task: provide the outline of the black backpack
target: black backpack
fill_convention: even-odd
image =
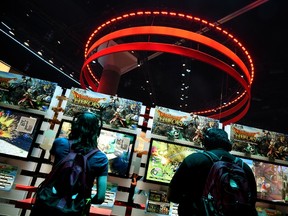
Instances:
[[[55,166],[45,179],[39,186],[34,196],[35,200],[33,205],[32,212],[33,214],[33,208],[42,210],[42,212],[49,211],[51,215],[64,215],[66,214],[70,216],[77,215],[77,216],[84,215],[88,215],[90,209],[91,195],[91,188],[87,182],[86,175],[89,169],[87,161],[89,157],[98,151],[98,149],[93,149],[88,154],[84,155],[71,151],[66,157]]]
[[[236,157],[234,161],[229,158],[225,157],[220,158],[212,152],[205,151],[203,152],[213,163],[213,164],[207,177],[203,193],[202,199],[206,216],[228,216],[241,215],[245,216],[256,215],[256,210],[254,205],[252,205],[252,196],[248,180],[245,172],[243,168],[243,161],[239,158]]]

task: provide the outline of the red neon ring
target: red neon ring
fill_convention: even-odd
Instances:
[[[245,89],[247,94],[244,98],[243,104],[246,104],[246,109],[243,109],[238,116],[246,114],[249,107],[250,103],[246,103],[250,96],[250,90],[249,86],[241,76],[231,67],[225,63],[214,57],[208,55],[197,50],[189,49],[191,48],[180,47],[176,45],[164,44],[159,43],[143,42],[135,42],[137,43],[132,43],[117,45],[103,49],[99,52],[95,53],[88,58],[83,65],[81,73],[87,73],[87,65],[92,61],[100,57],[117,52],[120,52],[132,50],[140,50],[155,51],[166,52],[180,55],[188,57],[193,58],[209,63],[214,66],[224,71],[234,78],[235,78],[237,82],[241,84],[244,89]],[[233,114],[235,110],[240,110],[242,102],[232,108],[228,110],[231,110],[221,114],[222,117],[226,117],[231,114]],[[82,81],[81,85],[86,87]],[[233,117],[232,121],[235,119]]]
[[[104,36],[95,42],[93,44],[88,51],[88,54],[98,47],[100,45],[107,41],[127,36],[148,34],[153,35],[151,34],[170,36],[182,38],[200,43],[205,45],[218,51],[230,59],[238,65],[241,69],[250,83],[251,79],[248,69],[242,61],[236,54],[226,47],[218,42],[212,39],[202,35],[192,32],[185,30],[170,27],[156,26],[142,26],[140,27],[134,27],[122,29],[108,34]]]

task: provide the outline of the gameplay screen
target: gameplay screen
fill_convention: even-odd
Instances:
[[[42,121],[43,117],[35,114],[26,113],[21,111],[13,110],[14,109],[0,107],[0,154],[20,158],[27,158],[31,150],[31,147],[36,137],[37,130],[38,130]]]
[[[98,140],[98,148],[106,154],[109,160],[109,173],[120,177],[128,177],[129,175],[129,171],[132,158],[133,148],[134,150],[134,144],[136,139],[136,135],[122,132],[104,129],[102,129]]]
[[[151,181],[159,183],[168,184],[171,180],[173,176],[177,169],[184,159],[184,158],[192,153],[199,151],[200,149],[195,148],[190,146],[186,146],[176,143],[154,139],[151,139],[146,171],[145,176],[145,181]]]
[[[254,173],[257,185],[257,193],[258,191],[257,197],[262,200],[266,200],[275,202],[279,202],[283,201],[288,198],[288,168],[287,166],[272,164],[267,162],[263,162],[249,159],[245,159],[241,159],[248,164],[252,169]]]
[[[109,129],[102,128],[98,141],[98,148],[106,154],[109,160],[109,174],[121,177],[128,177],[132,157],[132,153],[134,148],[134,144],[136,140],[136,135]],[[63,120],[61,124],[59,132],[57,137],[64,137],[68,138],[69,134],[71,130],[71,122],[69,121]]]

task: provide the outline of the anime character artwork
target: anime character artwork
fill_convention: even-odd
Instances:
[[[33,78],[22,75],[0,72],[0,103],[19,106],[22,108],[36,109],[42,111],[46,111],[49,107],[55,91],[58,84],[47,81]]]
[[[133,130],[137,128],[142,103],[131,100],[126,99],[90,91],[76,88],[72,88],[64,113],[64,115],[69,116],[73,116],[75,112],[90,110],[91,111],[101,111],[104,124],[110,125],[113,128],[120,128],[118,127],[128,128]]]
[[[232,124],[231,129],[230,138],[233,144],[233,150],[238,151],[244,153],[248,155],[256,155],[266,157],[270,159],[277,159],[281,160],[288,161],[288,135],[256,128],[236,124]]]
[[[155,109],[154,122],[153,120],[152,132],[153,134],[162,136],[166,137],[170,140],[183,140],[194,143],[194,145],[202,147],[203,131],[209,128],[214,127],[219,128],[219,121],[211,118],[183,112],[174,110],[167,108],[157,106]]]

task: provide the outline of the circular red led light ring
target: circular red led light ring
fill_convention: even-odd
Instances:
[[[103,56],[118,52],[122,52],[131,50],[154,51],[171,53],[187,57],[196,59],[210,64],[226,72],[238,82],[245,90],[247,92],[246,97],[243,98],[243,103],[239,103],[225,112],[221,113],[221,118],[226,117],[241,109],[245,105],[247,106],[243,110],[247,112],[242,111],[236,116],[243,116],[247,113],[250,103],[247,103],[250,97],[250,89],[247,82],[242,78],[236,70],[227,64],[214,57],[200,51],[188,48],[175,45],[158,43],[148,42],[137,42],[135,43],[129,43],[117,45],[110,47],[105,48],[91,55],[85,62],[82,68],[82,73],[86,74],[88,72],[86,67],[90,62]],[[81,84],[84,88],[85,83],[81,82]],[[229,120],[233,122],[235,118],[232,118]]]
[[[196,42],[205,45],[218,51],[224,55],[229,58],[238,65],[245,75],[250,84],[251,78],[247,67],[237,55],[229,49],[223,45],[212,39],[202,35],[192,32],[185,30],[175,28],[159,26],[142,26],[140,27],[135,27],[127,28],[110,33],[104,36],[95,42],[88,51],[88,54],[98,47],[100,45],[108,41],[128,36],[150,34],[170,36],[177,37]]]
[[[90,52],[97,48],[98,46],[107,41],[121,37],[128,36],[130,36],[134,34],[138,35],[141,34],[145,34],[149,33],[154,34],[158,34],[167,35],[166,32],[174,32],[168,36],[181,37],[189,40],[196,37],[196,41],[206,45],[212,48],[214,48],[218,51],[220,50],[222,54],[230,58],[231,56],[231,60],[235,62],[243,69],[245,74],[247,74],[248,70],[244,64],[239,57],[226,47],[219,43],[207,37],[184,30],[177,29],[168,27],[161,27],[157,26],[149,27],[151,26],[145,27],[141,26],[143,27],[135,27],[116,31],[104,36],[97,41],[93,44],[89,51]],[[228,103],[227,106],[228,106],[232,103]],[[248,73],[248,78],[250,78],[249,74]]]
[[[168,11],[138,11],[136,12],[132,12],[123,14],[113,18],[103,23],[99,26],[94,31],[90,36],[85,46],[85,58],[87,57],[88,53],[88,48],[93,38],[96,37],[97,33],[102,30],[109,27],[109,26],[117,24],[117,22],[121,21],[125,19],[130,19],[128,18],[134,19],[136,15],[137,16],[166,16],[169,18],[174,19],[176,18],[185,19],[192,22],[198,22],[201,27],[205,26],[211,30],[209,31],[214,30],[221,33],[225,36],[227,36],[232,39],[236,46],[238,46],[243,53],[247,58],[247,59],[250,64],[250,74],[251,78],[250,81],[250,85],[251,85],[254,79],[254,67],[252,59],[245,47],[230,33],[219,26],[198,17],[193,17],[192,15],[188,14],[181,13]],[[95,77],[95,81],[99,83],[99,82]],[[92,72],[90,76],[94,76]]]
[[[104,23],[96,29],[90,37],[86,44],[85,53],[85,58],[89,53],[89,51],[87,55],[88,48],[91,41],[101,29],[103,29],[108,26],[115,23],[120,20],[140,15],[151,15],[155,16],[160,15],[169,15],[173,17],[177,16],[181,18],[185,18],[192,21],[198,21],[202,26],[205,25],[210,29],[213,28],[218,31],[222,33],[232,39],[235,44],[240,47],[240,48],[246,56],[249,63],[250,63],[251,75],[249,74],[248,70],[245,65],[242,68],[247,79],[250,80],[250,85],[252,84],[254,77],[254,67],[253,62],[248,52],[244,46],[232,35],[218,26],[214,25],[214,24],[201,19],[197,17],[192,17],[191,15],[187,15],[180,13],[160,11],[155,11],[151,12],[146,10],[145,12],[141,12],[125,14],[112,19]],[[227,116],[230,114],[232,114],[241,108],[242,108],[243,104],[247,103],[246,107],[242,111],[241,113],[226,122],[234,122],[242,118],[247,112],[250,105],[250,89],[248,96],[247,93],[249,91],[244,91],[239,97],[230,102],[215,109],[203,111],[195,112],[193,113],[198,114],[209,113],[211,112],[222,111],[222,109],[232,105],[233,104],[238,103],[238,104],[228,110],[212,116],[216,116],[221,119],[224,115]],[[92,79],[99,83],[97,79],[92,72],[88,64],[86,69],[82,68],[83,71],[86,71],[84,76],[87,78],[87,82],[93,84],[93,89],[97,90],[97,86],[93,83]],[[82,73],[80,78],[82,81],[81,83],[85,86]],[[86,74],[88,68],[89,73]],[[241,63],[243,63],[239,57]],[[241,99],[242,101],[239,103]]]

